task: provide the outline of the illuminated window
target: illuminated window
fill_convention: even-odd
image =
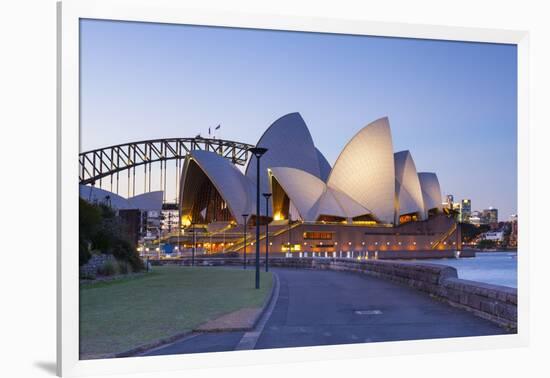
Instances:
[[[370,214],[366,214],[352,218],[352,222],[355,224],[366,225],[376,225],[376,219]]]
[[[303,239],[306,240],[316,239],[319,240],[332,240],[333,238],[333,232],[304,232],[303,235]]]
[[[324,224],[328,222],[329,223],[339,223],[346,222],[346,218],[335,216],[324,215],[320,215],[317,220],[317,221],[322,223]]]
[[[291,245],[290,246],[290,252],[297,252],[301,251],[301,245],[299,244],[293,244]],[[283,252],[288,252],[289,250],[289,246],[287,243],[286,245],[282,245],[281,250]]]
[[[413,214],[405,214],[400,216],[399,219],[399,223],[406,223],[419,220],[418,219],[418,217],[416,213],[411,213]]]

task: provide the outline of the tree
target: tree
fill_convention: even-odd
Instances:
[[[477,248],[482,249],[488,249],[495,248],[496,244],[497,243],[493,240],[483,239],[484,240],[480,240],[477,245]]]
[[[461,229],[462,237],[464,242],[468,242],[474,239],[479,235],[489,230],[489,226],[487,225],[481,225],[477,226],[469,223],[461,223]]]
[[[79,265],[83,265],[87,263],[91,256],[90,249],[92,237],[95,235],[101,224],[102,216],[100,209],[98,207],[91,204],[79,197]]]
[[[130,264],[134,271],[144,270],[144,266],[136,251],[136,246],[128,239],[125,230],[126,225],[120,217],[108,206],[104,204],[91,204],[80,198],[79,205],[79,261],[80,265],[84,264],[90,259],[91,255],[90,249],[99,251],[105,254],[111,254],[118,260],[124,261]]]

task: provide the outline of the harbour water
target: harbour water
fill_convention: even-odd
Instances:
[[[517,252],[498,251],[496,252],[477,252],[475,258],[445,259],[437,259],[421,260],[424,262],[447,265],[456,268],[458,273],[458,278],[517,288]]]

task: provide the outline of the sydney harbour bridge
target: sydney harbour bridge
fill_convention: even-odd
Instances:
[[[110,146],[79,153],[79,182],[83,185],[90,185],[129,197],[148,192],[160,190],[164,193],[163,202],[167,208],[179,202],[179,180],[185,157],[191,151],[196,150],[213,151],[228,159],[234,164],[240,166],[245,166],[249,156],[248,149],[254,146],[248,144],[234,141],[199,137],[193,138],[175,138],[159,139],[133,142]],[[173,192],[175,196],[168,198],[166,193]],[[169,187],[171,182],[173,187]]]
[[[202,137],[198,136],[193,138],[172,138],[147,140],[114,145],[79,153],[79,183],[108,191],[127,198],[155,191],[162,191],[163,195],[162,210],[175,219],[172,229],[168,228],[162,232],[162,241],[180,245],[189,235],[181,235],[181,228],[178,211],[180,178],[186,155],[195,150],[212,151],[229,160],[237,166],[245,167],[250,155],[248,150],[252,145],[235,141]],[[231,237],[231,233],[225,231],[222,237],[215,232],[202,232],[199,239],[210,238],[219,239],[224,251],[228,245],[222,241],[227,237]],[[233,237],[241,237],[242,233],[239,229]],[[198,246],[206,247],[206,243],[200,244],[200,240],[196,240]]]

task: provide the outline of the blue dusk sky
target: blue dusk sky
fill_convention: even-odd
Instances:
[[[492,206],[498,208],[500,221],[517,212],[517,48],[513,45],[456,42],[225,28],[108,21],[81,20],[81,151],[127,142],[168,137],[208,136],[208,128],[222,124],[215,137],[255,144],[267,127],[278,118],[290,112],[301,112],[316,144],[332,165],[344,146],[362,127],[383,116],[389,116],[395,151],[410,149],[418,171],[437,172],[443,195],[453,194],[456,200],[471,198],[473,211]],[[166,197],[174,196],[175,188]]]

